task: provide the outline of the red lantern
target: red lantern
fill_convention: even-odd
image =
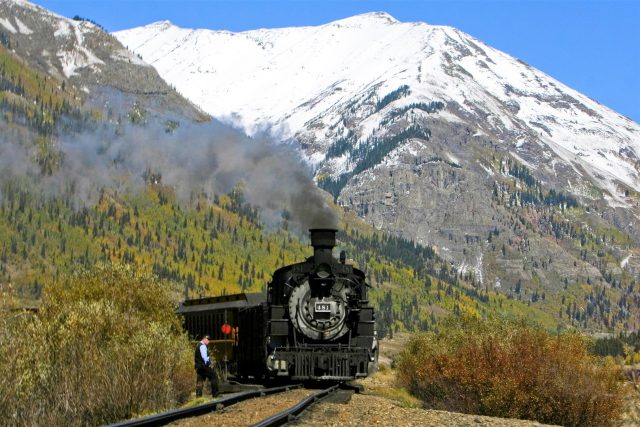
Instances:
[[[226,324],[223,324],[221,328],[222,333],[225,335],[226,335],[230,334],[231,330],[231,329],[230,325]]]

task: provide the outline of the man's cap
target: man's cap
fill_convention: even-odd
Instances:
[[[202,339],[211,339],[210,335],[206,334],[202,336]]]

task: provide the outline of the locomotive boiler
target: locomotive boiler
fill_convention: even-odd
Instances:
[[[336,229],[310,229],[310,235],[314,253],[303,262],[282,267],[274,272],[265,294],[243,294],[184,301],[178,312],[184,315],[186,328],[194,337],[201,334],[213,334],[213,344],[228,362],[229,371],[239,378],[288,378],[292,380],[349,380],[366,376],[376,369],[378,356],[374,310],[367,297],[367,286],[364,273],[346,262],[346,256],[343,251],[338,259],[333,256],[333,249],[336,243]],[[222,323],[235,333],[233,337],[219,336]]]

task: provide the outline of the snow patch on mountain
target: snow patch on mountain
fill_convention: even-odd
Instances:
[[[58,27],[54,34],[55,37],[68,37],[72,35],[72,29],[70,24],[65,20],[60,20],[58,23]]]
[[[112,59],[122,61],[126,61],[136,65],[148,67],[151,66],[130,51],[126,49],[121,49],[113,52],[111,56]]]
[[[462,275],[469,273],[473,273],[474,277],[480,284],[484,284],[483,265],[483,259],[484,255],[483,253],[479,253],[476,258],[476,262],[474,265],[470,265],[463,261],[457,268],[458,273]]]
[[[477,161],[477,162],[483,170],[487,173],[487,177],[490,177],[495,175],[495,174],[491,169],[487,167],[479,161]]]
[[[82,21],[67,21],[71,28],[75,37],[75,43],[71,50],[64,50],[57,53],[61,63],[63,72],[67,78],[76,74],[76,70],[80,68],[91,67],[93,71],[100,72],[100,69],[96,66],[105,63],[93,53],[83,45],[84,41],[84,32],[89,31],[93,25]],[[60,30],[60,26],[56,33]]]
[[[18,33],[22,34],[27,35],[33,34],[33,31],[18,18],[14,16],[15,27],[7,18],[0,18],[0,24],[8,31],[13,34],[17,34]]]
[[[10,5],[11,6],[16,6],[40,12],[40,11],[44,11],[45,9],[31,3],[30,1],[26,0],[0,0],[0,3],[5,3]]]
[[[19,18],[15,17],[15,21],[19,31],[22,34],[29,35],[33,34],[33,31],[21,21],[20,20]]]
[[[4,18],[0,18],[0,25],[2,25],[5,29],[11,33],[15,34],[17,31],[10,21]]]
[[[534,170],[538,167],[537,166],[532,164],[529,162],[525,160],[517,154],[513,152],[510,152],[510,155],[527,167],[532,170]]]

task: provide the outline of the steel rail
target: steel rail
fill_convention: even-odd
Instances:
[[[180,419],[203,415],[212,412],[222,409],[242,401],[257,397],[284,392],[293,389],[302,388],[302,383],[272,388],[243,392],[235,395],[187,408],[184,408],[161,413],[108,425],[108,427],[158,426],[161,426]]]
[[[295,419],[306,409],[310,406],[322,400],[335,391],[340,387],[339,383],[324,390],[309,396],[302,400],[297,404],[257,423],[252,425],[252,427],[262,427],[281,426]]]

